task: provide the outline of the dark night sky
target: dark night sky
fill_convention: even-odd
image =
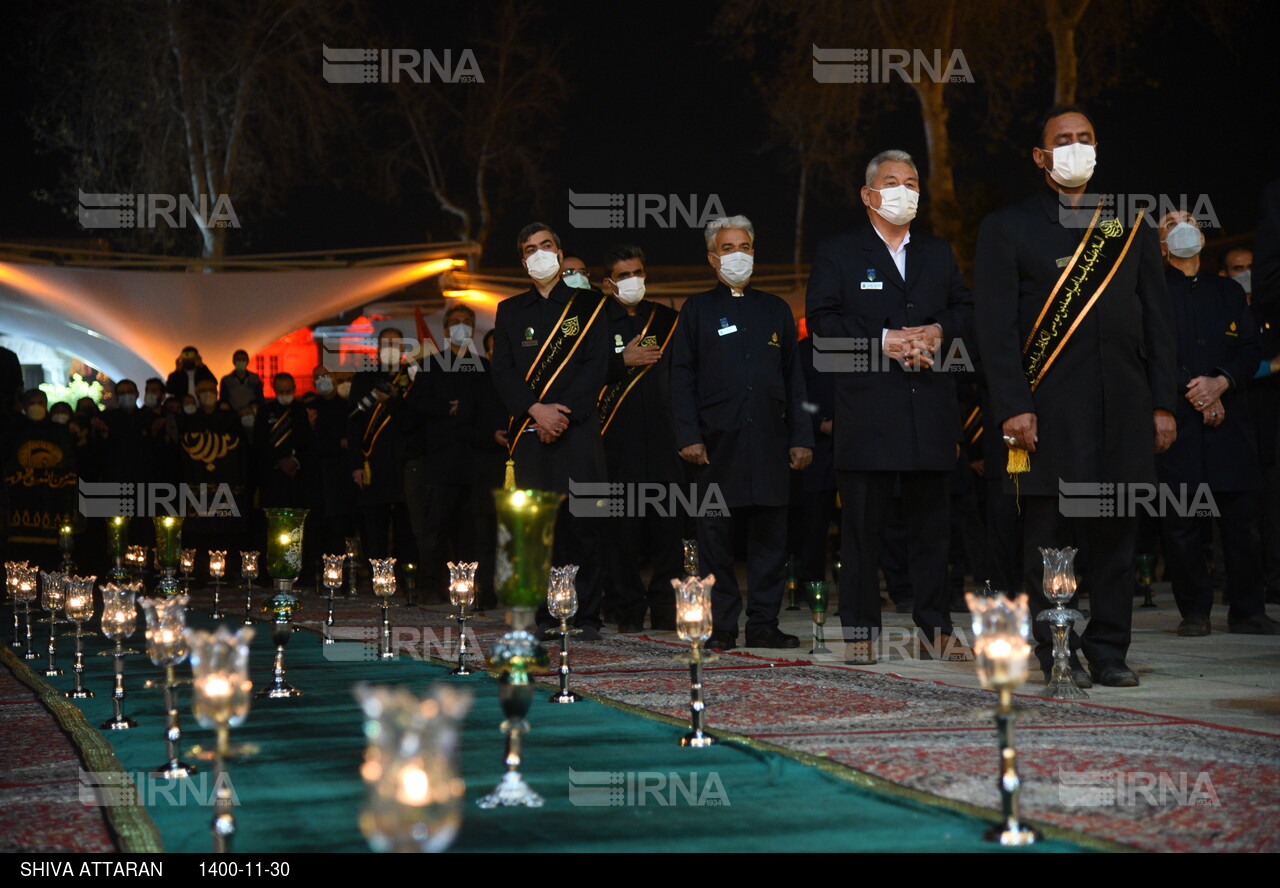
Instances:
[[[725,58],[708,33],[718,5],[697,2],[655,8],[574,1],[556,4],[556,15],[546,26],[571,38],[563,69],[573,92],[560,123],[560,148],[552,156],[550,197],[542,207],[520,198],[498,207],[497,237],[485,264],[496,270],[515,271],[505,245],[524,222],[541,217],[559,228],[567,244],[595,266],[602,251],[617,240],[632,239],[646,247],[653,265],[702,263],[701,235],[688,229],[576,231],[567,224],[568,191],[718,195],[728,213],[744,212],[756,222],[760,262],[789,262],[795,176],[777,150],[764,150],[769,131],[745,61]],[[1098,189],[1132,193],[1208,194],[1228,235],[1253,230],[1261,186],[1277,175],[1265,121],[1277,107],[1277,67],[1267,28],[1241,26],[1230,49],[1205,36],[1205,29],[1187,15],[1190,5],[1175,1],[1137,40],[1138,66],[1159,83],[1158,89],[1135,80],[1088,100],[1099,131]],[[285,216],[257,229],[250,252],[419,242],[426,236],[425,195],[388,207],[355,191],[317,186],[298,193]],[[10,89],[0,118],[9,150],[0,185],[0,238],[78,236],[79,226],[29,196],[35,188],[56,184],[51,158],[37,156],[24,117],[31,99],[28,90]],[[965,102],[952,118],[953,154],[961,187],[971,184],[991,202],[1021,197],[1037,186],[1029,147],[992,151],[974,102]],[[405,38],[399,45],[421,47],[465,46],[465,35],[453,35],[441,4],[392,4],[379,9]],[[896,84],[898,110],[879,118],[864,140],[873,149],[900,146],[925,161],[923,129],[907,86]],[[864,218],[834,193],[812,196],[807,243],[858,223]],[[1016,124],[1027,129],[1048,104],[1050,86],[1047,82]],[[9,84],[24,84],[25,76],[9,51],[4,60]],[[949,89],[979,89],[991,72],[974,67],[975,83]],[[622,17],[607,20],[604,9]]]

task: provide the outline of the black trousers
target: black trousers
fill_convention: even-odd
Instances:
[[[369,558],[384,558],[395,554],[398,568],[405,563],[418,563],[418,554],[406,504],[402,502],[361,506],[364,557]],[[392,549],[392,533],[394,533],[394,553]]]
[[[913,616],[916,626],[929,633],[952,633],[947,582],[950,511],[950,472],[837,472],[843,515],[839,614],[846,641],[865,640],[878,634],[881,624],[879,579],[880,545],[886,514],[892,504],[895,482],[900,482],[901,502],[907,530],[907,569],[912,588],[914,604]]]
[[[598,517],[580,517],[570,514],[567,500],[561,503],[557,516],[552,554],[552,566],[576,564],[579,568],[576,578],[579,606],[573,624],[579,627],[590,625],[598,629],[602,624],[600,611],[604,569],[605,525],[609,519]],[[536,618],[539,625],[549,626],[555,623],[544,603],[537,612]]]
[[[1254,492],[1215,493],[1214,498],[1220,513],[1219,524],[1227,576],[1227,600],[1229,604],[1229,620],[1244,619],[1264,612],[1263,553],[1259,521],[1258,494]],[[1208,617],[1213,604],[1213,589],[1202,542],[1202,528],[1212,518],[1166,515],[1162,520],[1165,555],[1175,600],[1183,617],[1197,616]]]
[[[785,577],[787,522],[787,506],[733,506],[728,516],[702,517],[697,519],[700,575],[714,574],[715,582],[712,590],[713,626],[716,633],[737,637],[743,602],[735,571],[734,545],[736,529],[745,526],[747,537],[747,574],[748,596],[746,631],[748,637],[771,632],[777,628]]]
[[[1004,491],[1004,473],[1002,468],[993,473],[989,467],[984,482],[987,486],[985,508],[986,576],[980,578],[975,576],[975,580],[991,580],[993,590],[1015,593],[1022,589],[1021,551],[1022,547],[1022,520],[1016,496]],[[1037,552],[1037,564],[1041,563]]]
[[[422,594],[426,600],[447,600],[448,578],[447,562],[451,560],[471,560],[473,556],[465,554],[475,548],[470,541],[471,522],[465,519],[469,503],[469,488],[459,483],[446,483],[448,467],[426,455],[404,461],[404,488],[409,517],[421,561],[419,575]]]
[[[619,622],[642,624],[647,608],[655,621],[675,621],[675,595],[671,580],[682,576],[683,562],[682,537],[683,519],[681,515],[665,516],[649,508],[643,516],[607,518],[607,533],[609,546],[608,581],[612,613]],[[652,576],[646,588],[640,571],[647,565],[652,567]]]
[[[1043,670],[1047,672],[1052,666],[1052,638],[1048,623],[1035,621],[1035,616],[1051,606],[1043,593],[1043,557],[1038,549],[1073,546],[1079,550],[1076,560],[1077,594],[1069,606],[1077,609],[1080,592],[1088,592],[1090,616],[1082,634],[1073,627],[1070,638],[1071,652],[1082,651],[1094,668],[1124,663],[1131,640],[1135,549],[1138,527],[1137,517],[1068,518],[1060,514],[1058,497],[1022,496],[1021,502],[1024,519],[1024,586],[1029,598],[1036,655]]]
[[[798,578],[801,583],[827,581],[828,543],[831,523],[836,515],[836,490],[803,491],[800,498],[802,513],[799,522],[800,528]]]

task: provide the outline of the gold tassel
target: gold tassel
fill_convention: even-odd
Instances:
[[[364,482],[367,487],[371,484],[371,475],[372,475],[370,462],[366,459],[363,464],[363,468],[365,477]]]
[[[505,466],[504,485],[504,489],[508,490],[512,490],[516,489],[515,471],[515,465],[514,460],[509,458],[506,462]]]
[[[1016,475],[1029,472],[1030,467],[1029,460],[1029,452],[1022,448],[1010,447],[1008,452],[1007,465],[1007,472],[1011,475]]]

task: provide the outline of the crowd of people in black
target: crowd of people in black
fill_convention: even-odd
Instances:
[[[447,560],[478,561],[480,606],[493,606],[497,529],[492,495],[510,469],[518,486],[568,494],[557,525],[555,562],[580,564],[578,626],[591,641],[608,617],[624,632],[675,628],[672,581],[683,569],[681,540],[697,538],[701,573],[715,575],[713,648],[735,647],[744,608],[735,564],[746,561],[746,645],[773,649],[799,645],[777,622],[785,585],[838,580],[846,663],[876,663],[883,574],[888,600],[932,640],[919,656],[971,657],[951,636],[968,581],[1030,593],[1034,612],[1048,606],[1040,586],[1040,546],[1079,546],[1082,591],[1091,596],[1091,620],[1072,646],[1077,681],[1132,687],[1138,678],[1126,665],[1136,564],[1160,551],[1187,637],[1209,634],[1214,596],[1213,523],[1187,511],[1072,514],[1059,497],[1063,483],[1207,489],[1220,525],[1229,631],[1277,634],[1263,606],[1280,595],[1278,282],[1274,273],[1280,185],[1268,189],[1258,242],[1272,271],[1256,283],[1251,250],[1233,248],[1213,270],[1201,266],[1202,222],[1184,211],[1153,218],[1106,218],[1076,206],[1097,161],[1092,121],[1081,109],[1052,109],[1042,122],[1031,158],[1044,173],[1044,191],[987,218],[979,235],[974,288],[965,283],[948,242],[911,228],[922,186],[914,163],[903,151],[885,151],[870,162],[862,195],[868,225],[818,245],[808,286],[805,337],[784,300],[751,287],[756,229],[743,215],[713,220],[703,233],[716,286],[686,299],[680,312],[645,296],[645,253],[632,243],[615,246],[603,258],[601,289],[545,222],[525,226],[515,246],[532,288],[500,303],[494,328],[478,339],[476,313],[463,301],[445,307],[445,345],[427,348],[394,322],[381,327],[369,365],[351,374],[316,365],[305,395],[287,372],[270,379],[270,399],[243,351],[220,381],[187,346],[167,379],[118,380],[108,403],[47,404],[42,391],[9,392],[8,478],[35,426],[83,480],[229,485],[238,514],[188,520],[186,545],[233,550],[260,548],[265,507],[308,507],[304,584],[323,553],[346,552],[357,538],[363,558],[396,557],[411,595],[424,604],[447,599]],[[610,484],[612,506],[582,501],[574,485]],[[833,344],[852,344],[867,353],[833,358]],[[1048,643],[1039,626],[1037,656],[1048,674]],[[90,521],[84,558],[100,550]],[[637,486],[653,493],[647,511],[633,494]],[[146,543],[147,522],[135,522],[136,542]],[[10,521],[10,549],[24,542]]]

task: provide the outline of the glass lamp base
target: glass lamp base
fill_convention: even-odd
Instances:
[[[984,841],[995,843],[1008,847],[1021,847],[1031,845],[1043,838],[1042,834],[1033,828],[1019,824],[997,824],[984,833]]]
[[[701,730],[695,730],[688,733],[681,738],[680,743],[681,747],[700,748],[704,748],[720,743],[718,738]]]
[[[480,808],[489,809],[501,806],[506,807],[518,806],[531,807],[543,807],[544,799],[532,790],[518,772],[508,771],[491,793],[476,801]]]
[[[190,777],[197,772],[197,768],[192,765],[178,761],[168,762],[150,772],[150,776],[160,779],[177,779]]]
[[[558,704],[563,703],[576,703],[582,699],[579,694],[571,690],[561,691],[558,690],[549,697],[549,702]]]
[[[119,730],[130,729],[136,727],[137,723],[133,718],[123,717],[109,719],[100,726],[104,730]]]

